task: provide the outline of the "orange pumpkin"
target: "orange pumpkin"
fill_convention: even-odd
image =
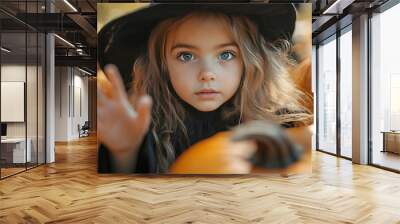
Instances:
[[[193,145],[180,156],[170,168],[170,173],[179,174],[240,174],[249,173],[252,167],[250,162],[247,159],[254,153],[256,146],[253,141],[246,141],[234,143],[230,140],[231,132],[220,132],[209,138]]]
[[[311,170],[311,155],[308,150],[310,146],[311,136],[308,127],[300,128],[293,128],[294,132],[290,130],[287,132],[269,122],[256,121],[244,126],[236,128],[232,131],[222,132],[218,133],[211,137],[195,144],[178,157],[174,164],[170,168],[170,173],[175,174],[237,174],[260,173],[279,173],[285,175],[293,173],[305,172]],[[271,158],[289,161],[286,166],[275,168],[265,168],[277,161],[271,161]],[[300,157],[291,160],[287,160],[291,153],[299,153]],[[300,145],[306,150],[300,150],[298,145]]]

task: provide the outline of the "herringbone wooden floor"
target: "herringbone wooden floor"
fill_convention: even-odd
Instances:
[[[56,148],[56,163],[40,167],[4,180],[0,181],[0,223],[374,223],[400,223],[400,175],[368,166],[352,165],[350,161],[336,158],[332,156],[317,152],[313,154],[313,174],[294,175],[287,178],[276,176],[191,176],[183,178],[176,176],[144,176],[100,175],[96,174],[96,142],[93,137],[66,144],[58,144]]]

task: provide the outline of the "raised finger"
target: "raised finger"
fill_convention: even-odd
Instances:
[[[121,77],[118,69],[115,65],[111,64],[105,66],[105,71],[108,77],[110,82],[112,85],[114,89],[114,91],[112,92],[116,93],[119,98],[126,98],[127,96],[125,89],[125,87]]]
[[[97,127],[97,134],[98,140],[100,143],[103,142],[104,136],[104,127],[103,122],[99,119],[98,118]]]
[[[97,105],[99,108],[105,105],[106,103],[107,105],[108,98],[100,88],[98,88],[97,91]]]
[[[138,114],[138,117],[140,121],[140,125],[142,129],[147,129],[149,126],[151,119],[151,118],[152,98],[150,96],[147,95],[140,97],[136,110]]]

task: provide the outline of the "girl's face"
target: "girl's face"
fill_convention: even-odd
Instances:
[[[217,19],[214,17],[205,17],[193,16],[183,22],[167,35],[166,50],[166,60],[169,74],[172,85],[176,93],[186,102],[201,111],[212,111],[218,108],[232,97],[238,89],[243,71],[243,64],[240,52],[226,23],[221,19]]]

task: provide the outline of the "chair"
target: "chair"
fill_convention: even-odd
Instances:
[[[87,137],[89,135],[89,131],[90,127],[89,121],[85,121],[84,125],[83,125],[80,127],[79,123],[78,126],[79,138],[83,137]]]

